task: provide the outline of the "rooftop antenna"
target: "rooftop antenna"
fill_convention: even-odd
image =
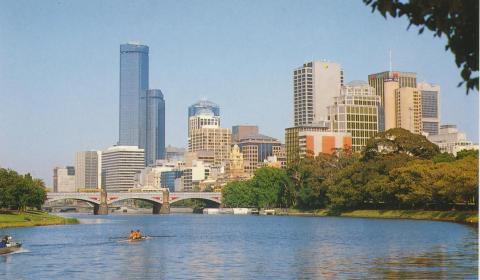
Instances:
[[[389,51],[389,72],[392,72],[392,53],[390,48]]]

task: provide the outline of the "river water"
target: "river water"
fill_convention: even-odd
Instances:
[[[166,215],[111,215],[107,216],[77,215],[83,223],[79,225],[70,225],[9,229],[0,230],[0,234],[9,233],[25,244],[21,252],[0,257],[0,279],[400,279],[476,279],[478,270],[477,229],[469,226],[444,222],[325,217],[319,218],[307,217],[251,216],[176,214]],[[131,229],[139,229],[149,235],[161,236],[138,242],[122,242],[122,237],[127,235]]]

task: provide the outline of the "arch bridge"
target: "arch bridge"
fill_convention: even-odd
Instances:
[[[108,195],[105,191],[92,193],[73,192],[53,193],[47,193],[47,197],[45,203],[68,199],[79,200],[93,204],[94,208],[94,214],[108,214],[108,207],[112,204],[116,202],[128,199],[137,199],[150,202],[153,204],[153,214],[166,214],[170,213],[170,205],[171,203],[187,199],[201,199],[211,201],[220,204],[222,196],[220,192],[171,192],[164,190],[165,191],[151,192],[109,192]]]

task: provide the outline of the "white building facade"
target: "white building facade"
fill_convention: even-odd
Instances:
[[[440,126],[439,133],[436,135],[428,135],[428,140],[434,143],[439,146],[441,152],[446,152],[452,154],[456,156],[459,151],[464,150],[478,150],[479,148],[478,144],[474,144],[470,141],[467,140],[465,133],[459,132],[456,125],[449,124]]]
[[[327,108],[331,103],[334,97],[339,95],[341,87],[343,84],[343,73],[340,64],[330,62],[316,61],[303,64],[303,66],[294,70],[293,74],[294,98],[293,102],[294,106],[294,126],[318,123],[327,119],[328,113]]]
[[[102,187],[109,191],[114,192],[127,191],[129,189],[134,187],[134,179],[136,174],[141,172],[141,170],[145,167],[144,154],[144,150],[139,148],[136,146],[113,146],[102,152]]]

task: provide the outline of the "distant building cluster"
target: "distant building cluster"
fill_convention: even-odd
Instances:
[[[306,63],[293,71],[294,121],[294,127],[285,128],[285,142],[287,158],[287,163],[291,164],[302,158],[315,156],[321,153],[330,154],[339,149],[350,149],[355,152],[361,151],[369,139],[378,133],[393,128],[403,128],[413,133],[425,135],[431,141],[440,146],[441,151],[455,154],[458,150],[479,148],[466,140],[465,136],[450,125],[440,126],[440,87],[425,82],[417,83],[417,74],[410,72],[389,71],[368,75],[368,82],[356,81],[344,84],[344,74],[339,64],[325,61],[315,61]]]
[[[135,43],[120,45],[119,138],[118,143],[102,151],[97,150],[76,152],[75,166],[55,167],[53,171],[53,188],[55,192],[96,192],[103,188],[108,192],[137,191],[143,192],[167,189],[172,192],[191,191],[219,191],[227,182],[252,178],[257,169],[263,167],[285,168],[303,158],[316,156],[320,154],[332,154],[339,150],[361,151],[369,139],[379,132],[398,127],[426,136],[444,152],[455,154],[462,149],[478,149],[478,145],[474,145],[453,125],[440,125],[440,87],[425,82],[417,83],[417,74],[410,72],[389,71],[368,75],[368,82],[358,81],[344,82],[344,74],[340,64],[323,61],[308,62],[293,71],[293,126],[285,129],[285,140],[284,144],[277,139],[260,133],[258,125],[235,125],[230,128],[221,126],[220,106],[210,101],[202,99],[188,107],[187,122],[188,147],[184,148],[165,146],[165,98],[160,89],[149,89],[149,47]]]

